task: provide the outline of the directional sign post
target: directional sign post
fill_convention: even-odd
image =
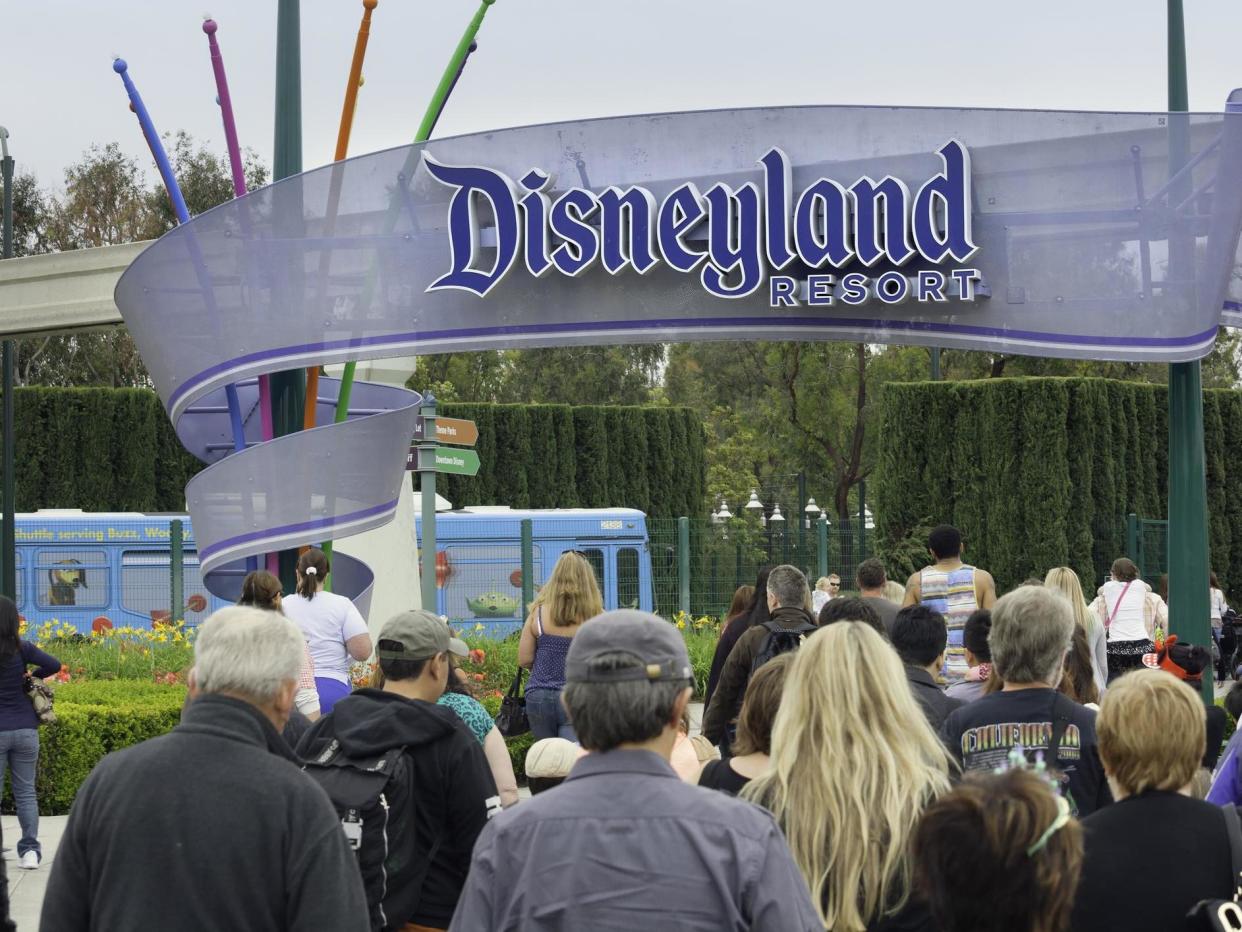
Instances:
[[[477,443],[478,435],[478,429],[476,423],[472,421],[461,419],[436,417],[436,442],[468,447],[472,447]],[[423,422],[421,418],[416,424],[414,439],[415,443],[422,443],[424,438]]]
[[[466,449],[461,450],[440,448],[436,450],[435,463],[436,472],[459,475],[473,476],[478,473],[480,466],[480,460],[478,454],[474,450]]]

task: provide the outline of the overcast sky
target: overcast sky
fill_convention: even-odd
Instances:
[[[1161,110],[1166,105],[1165,4],[1153,0],[1017,3],[1007,0],[891,0],[854,3],[799,0],[635,0],[607,5],[599,0],[499,0],[489,11],[474,55],[436,133],[441,136],[533,123],[625,113],[790,104],[968,105],[1064,109]],[[146,167],[150,160],[110,60],[123,56],[161,132],[183,129],[223,150],[223,140],[201,15],[208,11],[217,19],[242,141],[271,164],[276,0],[212,0],[205,8],[182,0],[0,0],[0,122],[12,131],[11,149],[21,171],[34,171],[43,185],[60,187],[63,169],[92,144],[117,141]],[[409,142],[456,40],[476,8],[476,0],[380,0],[375,16],[350,154]],[[350,58],[362,8],[360,0],[305,0],[302,4],[304,165],[308,169],[331,158]],[[1242,3],[1198,0],[1186,5],[1191,109],[1220,110],[1229,90],[1242,84]]]

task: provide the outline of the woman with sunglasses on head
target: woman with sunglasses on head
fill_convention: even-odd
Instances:
[[[560,699],[565,685],[565,661],[570,643],[582,623],[603,612],[602,598],[594,570],[585,557],[569,550],[561,555],[532,605],[532,609],[521,632],[518,655],[519,665],[532,671],[525,692],[527,713],[535,739],[559,737],[574,741],[576,736]]]

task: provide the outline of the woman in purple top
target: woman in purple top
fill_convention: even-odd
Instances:
[[[570,642],[581,624],[603,612],[600,590],[592,565],[580,554],[570,551],[562,554],[534,602],[521,634],[518,657],[519,665],[532,670],[525,692],[527,712],[535,740],[557,736],[576,742],[576,735],[560,700],[565,684],[565,660]]]
[[[35,785],[35,774],[39,751],[38,720],[23,685],[29,666],[36,666],[35,676],[47,678],[61,670],[60,661],[19,637],[19,613],[13,601],[0,596],[0,786],[5,768],[11,770],[13,791],[21,832],[17,848],[21,869],[37,870],[41,859],[41,848],[38,838],[38,809]]]

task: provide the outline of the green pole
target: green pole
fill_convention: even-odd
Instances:
[[[677,546],[678,556],[679,604],[680,610],[689,614],[690,610],[690,544],[689,521],[688,517],[679,517],[678,522],[678,542]]]
[[[1170,627],[1183,641],[1206,646],[1210,640],[1209,564],[1201,368],[1197,361],[1170,364],[1169,374],[1169,604]],[[1167,0],[1167,28],[1168,106],[1171,114],[1188,111],[1187,64],[1182,0]],[[1194,242],[1187,233],[1176,232],[1170,236],[1168,276],[1176,295],[1193,296],[1194,262]],[[1169,116],[1170,177],[1189,160],[1188,119]],[[1190,178],[1168,194],[1170,204],[1178,203],[1189,194]],[[1205,702],[1214,702],[1214,677],[1203,677],[1202,691]]]
[[[938,347],[932,347],[930,353],[930,379],[938,382],[941,378],[941,349]]]
[[[800,471],[797,475],[798,495],[798,509],[795,518],[798,527],[797,548],[797,562],[803,569],[805,573],[810,567],[806,558],[806,540],[807,518],[805,511],[807,503],[805,471]]]
[[[865,480],[860,480],[859,485],[859,503],[858,507],[859,527],[859,536],[858,563],[866,559],[866,508],[865,504],[866,488]]]
[[[14,416],[14,341],[5,339],[2,350],[3,430],[2,495],[3,505],[2,532],[0,536],[0,592],[16,601],[15,508],[15,436],[16,428]],[[14,161],[7,151],[8,131],[0,126],[0,177],[3,183],[3,229],[1,258],[9,260],[13,255],[13,191]]]
[[[1141,556],[1139,552],[1139,522],[1136,513],[1129,513],[1126,518],[1126,533],[1127,545],[1126,552],[1128,557],[1141,567]]]
[[[435,613],[437,609],[436,564],[436,479],[435,462],[436,444],[435,440],[436,398],[430,392],[424,398],[419,412],[423,423],[423,442],[419,444],[417,465],[420,480],[421,500],[421,592],[423,609]]]
[[[533,556],[533,520],[528,518],[521,521],[521,567],[522,613],[523,621],[529,613],[531,604],[534,599]]]
[[[278,0],[273,170],[273,180],[279,180],[302,172],[302,136],[300,62],[300,0]],[[302,428],[305,387],[305,373],[301,368],[271,374],[270,380],[274,436],[280,437],[297,431]],[[279,558],[281,583],[286,591],[292,591],[296,583],[297,551],[282,551]]]
[[[828,547],[828,520],[822,513],[817,522],[818,577],[824,577],[828,575],[829,558]]]
[[[183,619],[179,617],[182,613],[185,604],[184,597],[184,553],[183,522],[179,519],[173,519],[170,523],[170,611],[169,621],[174,623]]]

